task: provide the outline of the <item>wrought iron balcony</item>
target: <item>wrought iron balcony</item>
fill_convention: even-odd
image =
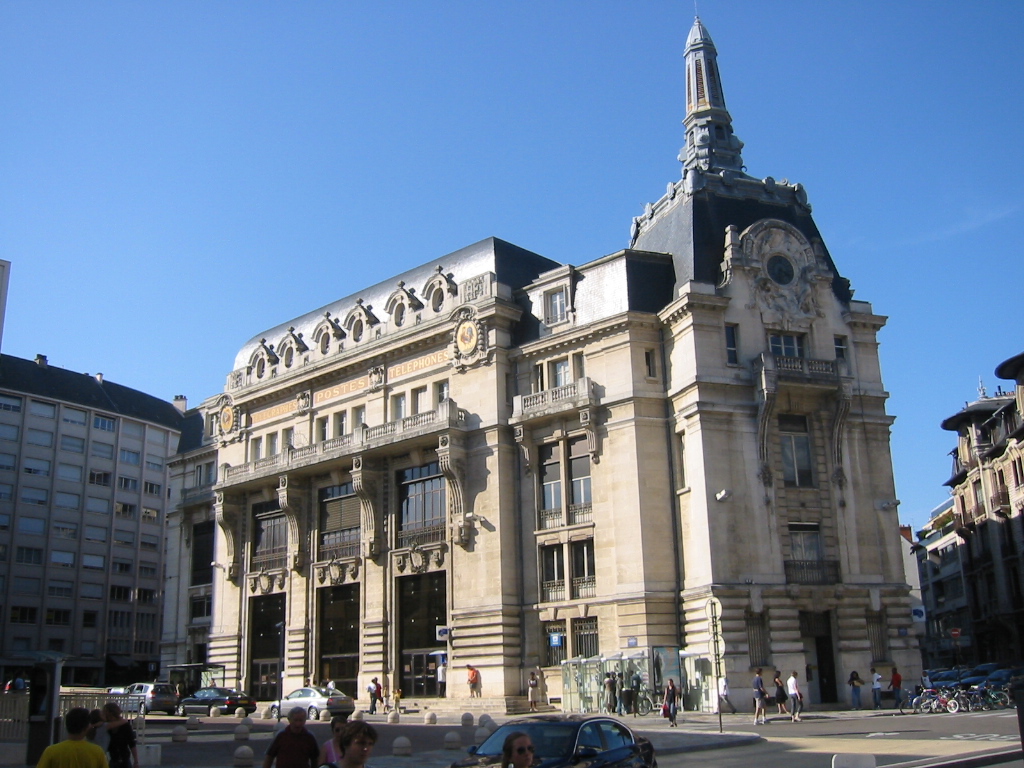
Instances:
[[[273,547],[275,548],[264,550],[259,550],[251,556],[250,569],[251,572],[262,571],[268,571],[287,568],[288,552],[288,547]]]
[[[322,543],[319,549],[319,559],[325,561],[358,557],[360,553],[360,541],[357,539],[350,541],[327,543]]]
[[[453,428],[465,429],[468,414],[450,399],[440,403],[437,409],[401,418],[375,427],[357,426],[351,434],[297,448],[287,447],[280,453],[240,465],[225,468],[222,481],[216,486],[221,488],[280,473],[285,468],[291,471],[348,455],[357,454],[372,449]]]
[[[990,502],[991,509],[997,514],[1004,517],[1008,516],[1010,509],[1009,490],[1005,487],[999,487],[991,497]]]
[[[444,541],[446,537],[447,526],[443,524],[434,526],[414,528],[409,530],[401,530],[397,532],[396,539],[396,547],[400,549],[420,545]]]
[[[592,598],[596,596],[596,576],[585,576],[581,577],[572,577],[572,599],[588,598]]]
[[[590,405],[594,402],[592,381],[586,376],[568,384],[528,395],[516,395],[513,400],[513,412],[510,423],[519,423],[539,417],[576,409]]]
[[[593,521],[593,512],[591,503],[584,503],[582,504],[573,504],[569,506],[569,524],[574,525]]]
[[[833,560],[786,560],[784,564],[787,583],[795,584],[824,585],[836,584],[840,582],[839,561]]]
[[[542,530],[560,527],[564,525],[563,519],[563,511],[561,507],[556,508],[546,509],[539,510],[538,518],[538,529]]]
[[[557,579],[559,580],[545,581],[541,583],[541,602],[555,602],[564,600],[566,592],[564,579]]]
[[[538,514],[538,530],[544,530],[561,527],[567,525],[576,525],[593,521],[593,511],[591,503],[569,504],[567,517],[561,507],[540,510]]]

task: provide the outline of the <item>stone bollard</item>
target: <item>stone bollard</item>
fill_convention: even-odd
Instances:
[[[183,742],[187,742],[188,738],[187,730],[185,726],[179,725],[173,728],[172,733],[172,742],[178,743]]]
[[[411,756],[412,752],[412,747],[411,742],[407,737],[402,736],[395,738],[392,744],[392,756]]]
[[[461,717],[461,725],[464,727],[470,727],[474,725],[475,718],[473,714],[469,712],[464,712]]]
[[[481,726],[476,729],[474,735],[474,743],[478,745],[482,743],[486,739],[490,736],[490,731],[485,727]]]
[[[220,707],[211,707],[209,712],[210,716],[215,718],[217,717],[221,717],[223,713]]]
[[[244,707],[239,707],[235,709],[234,714],[235,717],[241,719],[246,717],[247,713]]]
[[[425,712],[423,718],[423,724],[437,724],[437,714],[434,712]]]
[[[487,727],[489,723],[493,723],[493,718],[489,714],[485,713],[481,714],[478,720],[478,725],[483,727]]]
[[[322,722],[329,722],[332,718],[331,712],[326,709],[319,713],[319,717],[318,719]]]
[[[249,728],[244,725],[237,725],[234,730],[234,739],[237,741],[247,741],[250,736],[250,732]]]
[[[349,720],[360,721],[364,720],[364,713],[361,709],[357,709],[350,715]]]
[[[196,716],[191,716],[187,719],[185,727],[189,730],[198,730],[200,727],[200,719]]]
[[[392,710],[387,716],[387,724],[396,724],[400,722],[400,713],[396,710]]]
[[[250,730],[253,725],[253,721],[251,717],[246,716],[241,719],[240,724],[250,728]]]
[[[253,751],[251,747],[247,746],[240,746],[234,751],[233,762],[234,768],[250,768],[253,764]]]
[[[444,741],[444,749],[449,750],[460,750],[462,746],[461,738],[459,733],[455,731],[450,731],[445,734]]]

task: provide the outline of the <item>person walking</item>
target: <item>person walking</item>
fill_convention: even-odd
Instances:
[[[894,705],[894,709],[899,709],[902,699],[902,677],[895,666],[891,669],[891,678],[889,687],[894,693],[895,702]]]
[[[724,676],[718,679],[718,688],[719,706],[720,710],[723,702],[728,705],[731,711],[731,714],[736,714],[737,710],[730,700],[729,697],[729,688],[728,679]]]
[[[861,710],[861,688],[864,684],[857,671],[853,670],[847,683],[851,689],[851,701],[852,709],[857,710]]]
[[[767,693],[764,687],[762,675],[763,669],[758,667],[752,684],[754,703],[754,725],[760,724],[767,725],[766,715]],[[757,721],[760,714],[760,723]]]
[[[446,688],[447,666],[446,662],[442,659],[436,670],[436,679],[439,698],[444,698],[446,695]]]
[[[801,722],[800,712],[803,710],[803,695],[799,688],[797,677],[797,672],[794,670],[786,681],[787,689],[789,695],[791,711],[791,718],[792,722]]]
[[[616,674],[616,685],[617,705],[616,712],[618,716],[622,716],[625,714],[626,706],[627,692],[628,690],[625,684],[623,673],[621,671]]]
[[[775,695],[774,700],[778,707],[778,714],[783,715],[789,715],[790,713],[786,705],[788,698],[787,692],[782,680],[780,671],[776,670],[774,675],[773,682],[775,689]]]
[[[874,709],[881,709],[882,676],[873,667],[870,669],[872,684],[872,693],[874,705]]]
[[[276,760],[277,768],[317,768],[320,749],[315,737],[305,727],[307,716],[306,710],[301,707],[293,707],[287,714],[288,725],[275,736],[267,750],[262,764],[263,768],[271,768]]]
[[[37,768],[107,768],[107,759],[102,749],[97,745],[87,741],[86,736],[90,726],[90,712],[84,708],[76,707],[68,711],[64,719],[64,724],[69,737],[65,740],[47,747],[43,752],[37,763]]]
[[[673,679],[669,678],[664,692],[663,705],[665,716],[669,719],[670,727],[678,727],[676,722],[679,693]]]
[[[535,672],[531,670],[530,677],[527,682],[529,711],[533,712],[537,712],[537,703],[539,691],[539,680]]]
[[[332,763],[337,765],[340,761],[343,753],[339,740],[344,726],[347,719],[346,715],[334,715],[331,720],[331,738],[322,744],[317,761],[318,767]]]
[[[632,713],[635,719],[636,715],[637,717],[640,698],[640,694],[643,686],[643,679],[639,669],[635,669],[630,680],[630,687],[632,691]]]
[[[480,698],[482,694],[481,676],[478,669],[471,665],[467,664],[467,681],[471,698]]]
[[[110,768],[139,768],[136,737],[132,724],[124,718],[120,706],[114,702],[106,702],[101,711],[105,728],[109,738],[108,748]]]
[[[373,677],[367,687],[367,692],[370,704],[368,714],[376,714],[376,710],[378,701],[381,697],[382,690],[377,677]]]

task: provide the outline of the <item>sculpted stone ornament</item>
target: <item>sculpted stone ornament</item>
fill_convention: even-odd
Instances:
[[[297,413],[302,414],[308,412],[311,408],[311,397],[309,391],[304,391],[297,394],[296,399],[296,407]]]
[[[382,366],[376,366],[368,370],[369,392],[376,392],[383,388],[385,381],[385,368]]]
[[[487,349],[487,334],[486,329],[475,316],[475,310],[470,307],[462,307],[452,316],[455,323],[452,343],[450,348],[453,359],[453,366],[461,372],[467,368],[490,362],[490,355]]]
[[[436,542],[424,545],[417,542],[406,550],[396,553],[396,567],[400,572],[423,573],[443,566],[447,547],[443,542]]]
[[[320,584],[329,583],[334,586],[342,584],[349,580],[354,581],[358,578],[359,564],[358,558],[336,558],[327,563],[316,565],[316,578]]]
[[[258,591],[262,594],[268,594],[278,589],[283,589],[285,582],[285,575],[283,571],[270,571],[263,570],[254,574],[250,574],[248,578],[250,590],[253,594]]]

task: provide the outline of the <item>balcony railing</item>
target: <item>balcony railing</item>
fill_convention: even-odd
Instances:
[[[538,517],[538,529],[542,530],[560,527],[563,525],[563,510],[560,508],[544,509],[540,510]]]
[[[572,578],[572,595],[573,599],[588,598],[596,597],[596,576],[584,576],[582,577],[576,577]]]
[[[773,354],[769,352],[764,352],[756,365],[766,372],[774,371],[781,379],[816,385],[824,385],[832,387],[837,384],[840,373],[840,364],[834,360],[824,360]]]
[[[181,491],[181,505],[186,506],[193,505],[212,500],[214,495],[213,490],[213,484],[207,484],[190,488],[183,488]]]
[[[592,503],[585,503],[583,504],[574,504],[569,506],[569,524],[574,525],[593,521],[593,516]]]
[[[999,487],[991,497],[991,508],[998,514],[1005,516],[1009,511],[1010,507],[1009,492],[1007,488],[1003,487]]]
[[[449,399],[440,403],[437,409],[409,416],[374,427],[357,426],[351,434],[296,448],[287,447],[280,453],[240,465],[225,468],[220,487],[279,473],[282,468],[297,469],[340,457],[450,428],[465,428],[468,413]]]
[[[556,413],[589,405],[593,400],[591,379],[585,377],[561,386],[528,395],[516,395],[513,400],[513,410],[512,421],[517,422],[543,415]]]
[[[433,526],[416,528],[409,530],[398,531],[396,545],[399,548],[407,548],[412,546],[444,541],[446,536],[446,526],[443,524]]]
[[[784,562],[786,579],[787,583],[795,584],[826,585],[839,583],[839,562],[834,560],[788,560]]]
[[[288,555],[287,547],[276,547],[270,550],[262,550],[255,554],[251,558],[251,571],[282,569],[286,568]]]
[[[360,551],[360,542],[357,540],[338,543],[322,544],[319,549],[319,559],[323,561],[347,558],[359,557]]]
[[[565,583],[564,579],[557,579],[559,580],[545,581],[541,583],[541,602],[550,602],[563,601],[565,598]]]

